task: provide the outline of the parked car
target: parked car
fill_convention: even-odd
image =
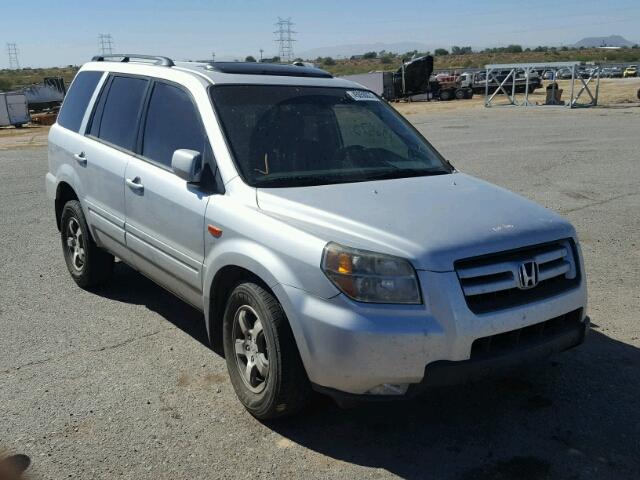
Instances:
[[[623,74],[623,71],[621,67],[616,66],[611,68],[611,78],[621,78]]]
[[[573,74],[573,73],[572,69],[568,68],[562,68],[557,71],[557,79],[571,79]],[[577,79],[577,74],[576,77]]]
[[[624,70],[623,75],[624,78],[634,77],[638,76],[638,67],[635,65],[630,65]]]
[[[418,131],[378,96],[358,85],[314,68],[256,63],[176,63],[166,57],[100,56],[80,68],[49,135],[49,171],[45,178],[68,272],[80,288],[91,288],[108,283],[116,256],[202,312],[211,343],[223,347],[231,382],[241,403],[258,419],[289,415],[302,409],[313,389],[340,400],[394,398],[421,393],[427,386],[449,384],[497,373],[582,343],[588,326],[585,270],[576,231],[563,217],[513,193],[457,171]]]

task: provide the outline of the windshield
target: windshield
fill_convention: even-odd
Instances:
[[[287,187],[364,181],[450,173],[452,169],[413,127],[389,106],[369,91],[335,88],[248,85],[222,85],[211,88],[212,98],[240,173],[247,183],[255,187]]]

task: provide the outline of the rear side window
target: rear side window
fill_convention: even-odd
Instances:
[[[70,130],[77,132],[79,131],[88,104],[103,73],[96,71],[83,71],[78,74],[74,80],[67,94],[57,119],[58,124]]]
[[[134,151],[139,116],[148,83],[147,79],[117,76],[112,78],[104,99],[99,102],[91,128],[91,134],[105,141],[130,151]]]
[[[197,109],[186,92],[175,86],[159,82],[154,86],[149,103],[143,137],[142,152],[143,156],[166,166],[170,166],[173,153],[178,149],[189,149],[198,151],[204,154],[205,137]]]

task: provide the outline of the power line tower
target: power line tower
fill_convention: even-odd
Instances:
[[[98,38],[100,53],[103,55],[113,54],[113,40],[111,34],[98,34]]]
[[[278,17],[278,21],[275,25],[277,29],[274,33],[276,36],[275,40],[279,45],[279,55],[282,62],[290,62],[294,59],[293,44],[294,41],[293,34],[298,33],[292,30],[293,24],[290,17],[285,19]]]
[[[9,60],[9,65],[10,69],[20,69],[18,57],[18,51],[16,43],[6,43]]]

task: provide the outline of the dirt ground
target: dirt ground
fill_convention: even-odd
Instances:
[[[640,103],[637,93],[640,88],[640,78],[631,78],[627,79],[600,79],[598,105],[603,107],[612,106],[636,104]],[[456,100],[444,102],[437,101],[433,102],[403,102],[393,104],[396,109],[404,115],[409,115],[433,112],[457,110],[478,109],[484,108],[484,95],[480,94],[468,100]],[[545,88],[548,82],[544,81],[544,87],[529,95],[529,102],[538,105],[544,104],[546,96]],[[569,80],[561,80],[557,82],[563,91],[562,100],[569,101],[571,87]],[[504,95],[497,95],[492,103],[496,105],[504,105],[508,103]],[[586,103],[591,100],[585,90],[579,98],[578,103]],[[516,101],[523,101],[525,94],[517,94]],[[576,90],[579,91],[582,85],[578,79],[575,85]],[[589,83],[590,89],[595,96],[595,84]]]
[[[42,146],[46,146],[49,126],[27,125],[21,128],[7,127],[0,127],[0,151],[5,150]]]

